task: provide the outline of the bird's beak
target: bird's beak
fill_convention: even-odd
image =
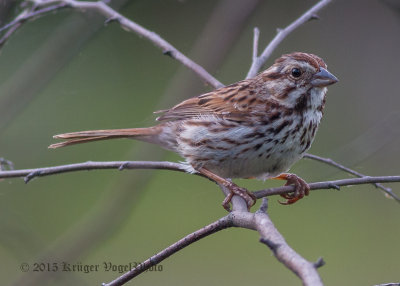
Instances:
[[[324,87],[335,83],[338,82],[338,79],[332,74],[327,70],[321,67],[319,72],[314,75],[311,81],[311,84],[316,87]]]

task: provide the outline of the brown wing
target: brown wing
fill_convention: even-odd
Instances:
[[[165,113],[156,119],[160,121],[166,121],[181,120],[204,115],[212,115],[234,120],[240,120],[249,115],[257,111],[257,105],[260,106],[261,99],[257,95],[257,89],[253,78],[249,80],[244,80],[199,96],[188,99],[168,110],[157,111],[156,113],[164,112]]]

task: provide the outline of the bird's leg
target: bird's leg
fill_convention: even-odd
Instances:
[[[294,185],[295,189],[296,190],[292,193],[288,194],[281,194],[282,197],[286,199],[286,201],[284,202],[279,201],[280,204],[287,205],[292,204],[296,202],[305,196],[308,196],[310,188],[308,184],[301,178],[294,174],[287,173],[283,173],[276,177],[275,177],[271,179],[275,179],[286,180],[287,181],[285,185],[286,186],[290,185]]]
[[[234,195],[238,195],[239,196],[245,200],[249,211],[256,201],[256,198],[254,194],[246,189],[242,188],[241,188],[232,182],[215,174],[207,169],[203,167],[200,168],[196,169],[198,172],[211,180],[221,185],[222,185],[228,189],[230,193],[227,195],[222,204],[222,205],[227,211],[231,211],[230,207],[230,203]]]

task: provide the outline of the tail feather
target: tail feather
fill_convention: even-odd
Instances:
[[[84,131],[68,133],[60,134],[53,136],[53,138],[58,139],[66,139],[66,141],[58,143],[52,144],[47,148],[53,149],[66,146],[94,141],[104,140],[118,138],[131,138],[142,139],[146,141],[151,141],[151,138],[160,133],[160,128],[155,127],[145,128],[120,129],[106,130],[98,130]]]

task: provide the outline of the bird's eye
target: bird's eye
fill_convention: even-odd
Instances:
[[[302,73],[300,69],[298,68],[293,68],[291,72],[292,76],[296,78],[300,77]]]

